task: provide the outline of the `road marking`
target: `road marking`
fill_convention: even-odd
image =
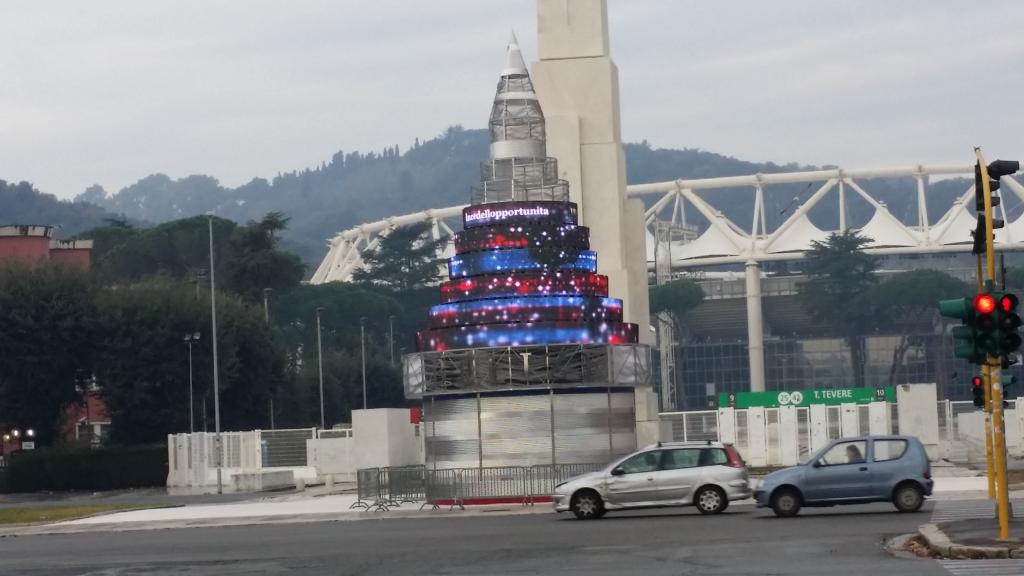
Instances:
[[[992,560],[940,560],[939,564],[954,576],[1019,576],[1024,573],[1024,560],[1014,559]]]
[[[986,499],[971,499],[969,500],[942,500],[936,501],[932,513],[932,523],[948,522],[957,520],[995,518],[995,503]],[[1024,519],[1024,500],[1016,499],[1011,501],[1015,517]]]

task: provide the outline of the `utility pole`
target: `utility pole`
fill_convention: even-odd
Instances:
[[[184,335],[184,341],[188,348],[189,378],[189,410],[190,434],[194,432],[194,413],[193,390],[193,365],[192,346],[200,341],[200,332]]]
[[[269,298],[272,290],[270,287],[262,289],[265,320],[265,324],[269,331],[270,326],[269,325],[270,316],[269,309]],[[273,391],[271,391],[271,396],[269,400],[269,408],[270,424],[271,430],[275,430],[274,421],[274,406]]]
[[[208,220],[209,228],[209,249],[210,271],[209,269],[211,302],[212,347],[214,396],[215,442],[217,454],[216,458],[217,476],[217,494],[223,494],[223,481],[222,477],[223,457],[219,402],[219,384],[217,342],[216,307],[213,226],[213,217],[211,213]]]
[[[272,292],[272,288],[264,288],[262,291],[264,308],[265,322],[266,325],[269,329],[269,297]]]
[[[1008,540],[1010,515],[1006,474],[1006,447],[1003,399],[1005,388],[1015,383],[1015,376],[1002,376],[1002,369],[1014,364],[1016,353],[1023,341],[1018,331],[1023,321],[1017,313],[1019,301],[1016,295],[997,289],[994,230],[1005,226],[1003,220],[993,218],[993,208],[1000,205],[1002,199],[992,193],[999,188],[999,178],[1020,171],[1019,162],[998,160],[986,165],[979,148],[975,148],[977,159],[975,167],[975,206],[977,221],[973,236],[972,254],[976,255],[977,294],[970,300],[964,298],[940,301],[939,305],[941,316],[960,320],[962,325],[953,327],[952,332],[955,342],[954,355],[980,367],[981,375],[971,379],[975,405],[985,411],[986,458],[988,469],[988,491],[990,499],[995,498],[1001,540]],[[983,267],[982,254],[986,258]]]
[[[975,246],[979,244],[978,233],[983,233],[986,265],[985,293],[976,297],[992,299],[997,318],[996,343],[988,352],[985,359],[987,386],[990,391],[989,397],[991,404],[996,495],[996,508],[1001,541],[1009,539],[1009,507],[1006,465],[1006,451],[1003,397],[1002,358],[1006,358],[1020,346],[1020,338],[1016,333],[1021,320],[1014,314],[1018,299],[1013,294],[992,294],[996,289],[996,270],[994,240],[994,229],[1003,227],[1004,223],[993,218],[993,209],[1001,200],[992,196],[993,191],[998,189],[1001,176],[1015,173],[1020,169],[1019,163],[1010,161],[995,161],[986,166],[980,148],[974,148],[977,157],[976,172],[976,196],[978,184],[982,187],[982,202],[980,207],[984,209],[984,224],[979,220],[975,236]]]
[[[389,342],[389,359],[390,365],[394,366],[394,335],[393,326],[395,318],[395,315],[389,315],[389,334],[388,338]]]
[[[360,321],[361,348],[362,380],[363,409],[367,410],[367,397],[366,374],[366,362],[365,339],[365,324],[366,318],[361,316]]]
[[[326,429],[325,423],[324,404],[323,370],[322,355],[322,340],[321,317],[322,307],[317,307],[316,312],[317,346],[318,358],[319,393],[320,405],[320,429]]]

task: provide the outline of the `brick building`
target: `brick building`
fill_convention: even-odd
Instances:
[[[58,240],[53,238],[53,227],[42,225],[19,225],[0,225],[0,264],[10,263],[26,265],[51,264],[66,265],[89,269],[91,262],[92,240]]]
[[[92,240],[59,240],[53,238],[53,226],[37,225],[16,225],[0,225],[0,266],[10,264],[31,266],[44,265],[70,266],[86,270],[91,267]],[[96,392],[91,390],[83,395],[83,400],[66,408],[64,421],[61,427],[61,436],[64,441],[97,444],[105,437],[110,422],[106,406]],[[7,440],[0,439],[0,455],[19,449],[27,437],[8,434]],[[7,429],[1,425],[0,429]]]

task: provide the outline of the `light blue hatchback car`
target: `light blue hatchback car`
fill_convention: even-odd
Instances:
[[[802,506],[812,507],[887,501],[891,501],[900,512],[915,512],[922,506],[925,497],[931,495],[933,487],[930,466],[924,447],[915,436],[862,436],[835,440],[803,464],[774,472],[766,476],[754,492],[758,507],[771,507],[778,517],[796,516]]]

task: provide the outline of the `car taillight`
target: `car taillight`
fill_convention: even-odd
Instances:
[[[744,463],[742,459],[737,450],[731,445],[726,444],[725,449],[728,460],[727,466],[738,468],[744,468]]]

